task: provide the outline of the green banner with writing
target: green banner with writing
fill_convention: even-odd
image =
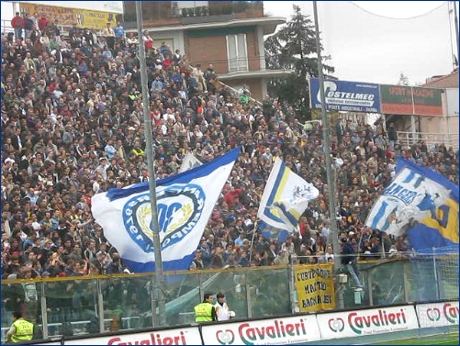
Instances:
[[[442,101],[442,89],[416,87],[393,85],[380,85],[381,101],[381,106],[382,112],[386,114],[409,115],[418,115],[439,116],[443,116]]]

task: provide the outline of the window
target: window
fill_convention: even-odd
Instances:
[[[239,34],[235,35],[227,35],[227,53],[229,69],[229,72],[243,72],[248,71],[248,59],[246,39],[246,34]]]

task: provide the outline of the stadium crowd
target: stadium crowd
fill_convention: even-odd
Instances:
[[[155,165],[157,179],[176,174],[188,150],[202,162],[207,162],[237,146],[242,146],[243,150],[224,188],[196,252],[191,270],[237,266],[243,267],[295,263],[323,263],[334,260],[329,234],[328,193],[321,125],[316,123],[307,126],[298,122],[294,108],[268,96],[260,103],[252,99],[247,88],[235,91],[220,82],[211,62],[205,68],[188,60],[187,54],[153,41],[147,31],[140,40],[132,33],[126,35],[121,24],[112,29],[109,24],[100,37],[90,30],[73,27],[65,37],[55,24],[36,17],[36,22],[21,40],[22,30],[15,30],[15,35],[2,35],[2,278],[54,277],[120,273],[126,270],[118,253],[104,237],[104,231],[94,220],[91,213],[91,196],[114,187],[122,187],[149,179],[145,149],[144,124],[140,89],[140,73],[137,55],[139,40],[145,45],[151,116],[153,123]],[[363,226],[370,207],[395,174],[395,158],[400,155],[439,172],[458,184],[458,152],[443,145],[428,146],[422,141],[410,147],[402,147],[392,126],[386,132],[381,122],[374,126],[348,122],[334,125],[332,139],[340,237],[364,258],[379,258],[383,252],[391,254],[408,250],[409,246],[404,237],[395,239]],[[320,189],[320,196],[312,202],[300,220],[299,230],[282,243],[266,239],[254,230],[259,202],[275,157],[281,157],[288,167]],[[24,302],[37,305],[37,291],[25,289]],[[5,302],[13,310],[16,302]]]

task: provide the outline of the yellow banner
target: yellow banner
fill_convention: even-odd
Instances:
[[[39,17],[41,17],[43,13],[51,22],[58,18],[58,25],[71,26],[76,23],[78,28],[86,28],[100,30],[105,29],[107,21],[111,23],[113,28],[116,24],[116,14],[107,12],[62,7],[28,3],[20,3],[21,14],[30,13],[38,13]]]
[[[316,312],[322,310],[327,310],[334,309],[336,304],[335,300],[335,296],[333,276],[333,264],[318,264],[314,265],[296,265],[294,268],[294,279],[296,287],[300,311],[303,312]]]
[[[112,27],[116,26],[116,15],[113,13],[85,10],[78,10],[77,17],[77,26],[83,28],[88,28],[100,30],[104,29],[106,27],[106,23],[110,22]]]

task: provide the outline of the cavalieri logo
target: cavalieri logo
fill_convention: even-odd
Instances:
[[[426,311],[427,316],[430,321],[439,321],[441,316],[441,313],[439,309],[437,308],[428,308]]]
[[[407,323],[405,313],[403,309],[401,309],[397,312],[388,312],[382,309],[380,309],[374,314],[365,315],[366,311],[358,312],[353,312],[348,315],[348,323],[350,327],[355,333],[360,335],[363,334],[363,330],[376,327],[380,328],[397,326],[400,325],[404,325]]]
[[[220,330],[216,332],[216,337],[219,343],[223,345],[229,345],[233,344],[234,340],[235,340],[235,336],[232,330]]]
[[[448,322],[454,324],[458,324],[459,322],[459,307],[457,306],[455,306],[450,303],[445,303],[443,307],[443,313]]]
[[[304,320],[301,318],[295,322],[291,323],[277,319],[273,321],[267,321],[262,324],[262,323],[254,321],[253,323],[248,322],[240,324],[238,328],[238,335],[244,345],[258,345],[263,344],[267,345],[272,344],[286,343],[287,339],[291,339],[307,336],[307,329]],[[221,331],[216,334],[217,339],[220,344],[232,344],[234,340],[233,332],[229,330]]]
[[[344,330],[345,326],[344,320],[341,318],[332,318],[328,320],[328,325],[331,330],[336,333],[341,332]]]

